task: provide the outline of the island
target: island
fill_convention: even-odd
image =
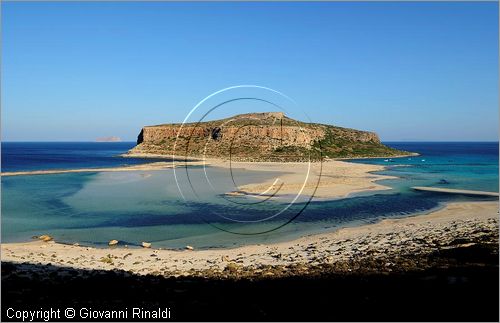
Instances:
[[[120,142],[122,141],[120,137],[114,136],[111,136],[107,137],[100,137],[96,138],[95,142]]]
[[[342,158],[389,157],[415,155],[415,153],[397,150],[382,144],[376,133],[317,123],[308,123],[292,119],[281,112],[266,112],[262,113],[251,113],[236,115],[225,119],[181,124],[177,123],[148,126],[143,127],[137,138],[137,145],[125,155],[129,157],[140,157],[177,156],[231,159],[241,161],[261,162],[266,161],[276,162],[317,161],[321,159]]]

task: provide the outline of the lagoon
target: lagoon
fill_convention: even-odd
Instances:
[[[132,247],[139,246],[142,241],[152,242],[155,247],[176,248],[193,245],[197,248],[219,248],[284,241],[310,234],[334,230],[338,228],[375,222],[381,219],[401,217],[428,212],[452,201],[499,200],[494,197],[477,197],[413,191],[411,186],[425,186],[494,191],[498,192],[498,143],[462,143],[458,144],[426,143],[393,143],[396,148],[420,152],[421,156],[408,158],[356,160],[352,162],[381,164],[388,167],[381,173],[399,178],[380,181],[393,189],[354,194],[348,198],[326,201],[313,201],[290,223],[276,230],[263,234],[254,234],[274,229],[287,222],[305,207],[306,200],[300,200],[284,212],[267,221],[255,222],[283,210],[283,202],[254,203],[252,197],[237,197],[238,204],[221,196],[220,192],[233,189],[227,169],[215,167],[193,167],[189,169],[189,179],[195,186],[197,194],[190,192],[188,178],[180,170],[174,177],[174,170],[80,173],[2,177],[2,242],[29,241],[32,236],[48,233],[60,242],[105,247],[110,239],[116,239]],[[236,170],[239,185],[277,177],[277,173]],[[121,152],[100,143],[93,147],[99,160],[108,159],[117,164],[124,162],[113,156]],[[206,185],[198,185],[205,176],[207,171],[216,190]],[[40,169],[47,166],[32,161],[28,169]],[[102,166],[88,158],[85,167]],[[177,183],[184,191],[184,198],[179,192]],[[7,164],[12,171],[13,161]],[[25,149],[32,149],[32,142]],[[52,142],[50,149],[57,149]],[[10,149],[3,145],[4,152]]]

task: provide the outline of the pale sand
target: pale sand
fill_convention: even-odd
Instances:
[[[425,191],[436,192],[454,194],[472,195],[483,196],[487,196],[498,197],[499,193],[495,192],[483,191],[470,190],[454,189],[445,188],[429,187],[422,187],[417,186],[411,188],[418,191]]]
[[[52,170],[22,171],[14,172],[2,172],[0,176],[11,176],[34,175],[61,174],[66,173],[98,172],[113,172],[136,171],[143,171],[158,170],[169,169],[175,167],[172,162],[156,162],[152,163],[148,163],[130,166],[117,167],[99,168],[92,168],[70,169],[60,170],[56,169]],[[193,161],[193,165],[197,165],[197,163]]]
[[[426,254],[433,251],[449,247],[456,239],[477,238],[490,233],[498,234],[498,202],[468,202],[466,203],[452,203],[437,211],[428,214],[399,219],[384,220],[375,224],[341,229],[333,232],[308,236],[292,241],[266,245],[254,245],[222,250],[187,250],[183,251],[163,250],[151,249],[106,248],[100,249],[38,241],[23,243],[8,243],[1,246],[2,261],[22,263],[49,264],[84,269],[103,269],[107,270],[120,269],[138,274],[149,274],[171,276],[195,274],[198,270],[208,270],[212,272],[218,272],[230,267],[232,271],[236,267],[254,268],[257,273],[262,266],[287,265],[309,266],[325,263],[332,263],[355,259],[389,259],[407,254],[411,255]],[[390,259],[386,266],[391,266]]]
[[[286,195],[296,195],[300,192],[302,196],[308,197],[312,195],[318,199],[330,199],[341,198],[357,192],[382,190],[391,188],[375,183],[375,181],[393,177],[371,174],[371,172],[384,170],[383,166],[354,163],[332,160],[321,163],[295,163],[235,162],[231,163],[227,160],[214,159],[198,160],[191,159],[186,162],[182,161],[170,162],[158,162],[124,167],[104,168],[93,168],[62,170],[53,170],[10,172],[5,172],[0,175],[5,176],[37,175],[67,173],[92,172],[152,171],[170,169],[176,167],[208,165],[216,167],[246,169],[261,172],[285,172],[278,180],[274,179],[260,183],[255,183],[240,187],[239,192],[254,196],[261,194],[269,195],[274,194],[275,199]],[[309,164],[310,169],[308,174]]]
[[[258,197],[272,195],[275,199],[284,196],[295,196],[299,193],[306,197],[313,195],[315,199],[333,199],[346,197],[354,193],[369,191],[386,190],[391,188],[374,182],[395,177],[372,174],[372,172],[384,170],[384,166],[354,163],[335,160],[331,160],[323,162],[307,163],[239,162],[233,162],[211,159],[206,162],[213,166],[254,171],[283,172],[278,178],[272,178],[264,182],[239,186],[239,190],[232,192],[227,192],[231,195],[243,194]]]

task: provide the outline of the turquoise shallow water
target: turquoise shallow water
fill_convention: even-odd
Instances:
[[[454,142],[432,143],[406,143],[395,142],[387,144],[395,148],[421,153],[421,156],[389,159],[384,158],[372,159],[364,159],[352,160],[356,162],[383,165],[388,167],[387,171],[379,173],[396,176],[404,180],[389,181],[385,182],[392,186],[400,188],[415,186],[429,186],[456,189],[465,189],[498,192],[499,188],[498,176],[499,170],[499,160],[498,143],[485,142],[469,143]]]
[[[181,248],[188,244],[200,248],[224,247],[255,243],[262,243],[286,240],[303,235],[341,227],[373,222],[383,218],[400,217],[428,211],[450,201],[479,200],[495,199],[413,191],[410,186],[430,186],[498,191],[498,144],[469,143],[459,146],[422,143],[394,144],[397,148],[420,152],[421,156],[412,158],[355,160],[359,162],[383,164],[389,168],[381,173],[398,176],[398,179],[382,181],[384,185],[392,186],[392,190],[357,194],[350,198],[332,201],[312,201],[309,205],[304,197],[285,209],[292,197],[277,202],[269,201],[260,202],[246,197],[225,198],[221,193],[234,189],[227,169],[193,167],[189,169],[189,179],[184,169],[178,169],[176,182],[173,170],[140,172],[123,172],[81,173],[6,177],[2,178],[2,242],[29,241],[32,235],[52,234],[58,241],[103,246],[112,238],[133,246],[148,240],[158,247]],[[234,174],[239,184],[254,182],[276,177],[280,174],[235,170]],[[273,229],[296,217],[292,222],[274,231],[263,234],[252,234]],[[271,216],[274,218],[261,222],[255,222]],[[210,178],[211,185],[207,185],[206,176]],[[240,234],[229,233],[222,230],[234,231]],[[178,183],[185,198],[179,193]]]

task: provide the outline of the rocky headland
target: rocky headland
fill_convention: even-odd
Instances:
[[[240,114],[226,119],[195,123],[175,124],[166,124],[143,127],[138,136],[137,146],[128,152],[127,156],[145,157],[150,156],[178,156],[232,159],[242,161],[296,161],[319,160],[323,158],[342,158],[387,157],[409,155],[413,153],[398,150],[388,147],[381,143],[376,133],[316,123],[307,123],[289,118],[280,112]]]

